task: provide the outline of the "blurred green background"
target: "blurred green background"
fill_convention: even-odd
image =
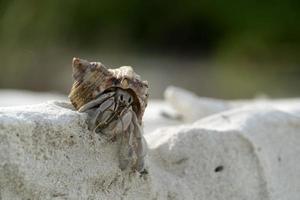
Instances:
[[[71,60],[74,56],[104,63],[107,67],[117,67],[121,65],[131,65],[144,79],[148,79],[151,87],[151,97],[156,98],[161,98],[165,87],[169,85],[177,85],[191,90],[200,95],[221,98],[248,98],[262,93],[273,97],[291,97],[300,95],[300,0],[247,1],[229,0],[202,1],[192,0],[140,1],[136,0],[120,1],[46,0],[42,1],[32,0],[0,0],[0,89],[7,88],[27,89],[37,91],[55,91],[67,94],[72,83],[71,72]]]

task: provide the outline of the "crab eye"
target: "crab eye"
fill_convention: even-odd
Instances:
[[[132,98],[130,97],[129,96],[128,103],[131,103],[132,102]]]
[[[120,98],[121,101],[123,101],[123,95],[121,95]]]

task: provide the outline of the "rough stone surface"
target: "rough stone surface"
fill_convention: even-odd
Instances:
[[[192,124],[176,125],[182,122],[164,118],[161,112],[170,109],[166,103],[155,102],[149,105],[149,112],[145,114],[145,127],[148,127],[146,137],[150,148],[146,163],[149,173],[141,177],[137,174],[127,171],[121,171],[118,167],[118,143],[108,143],[102,140],[99,135],[95,135],[87,130],[86,115],[75,111],[69,103],[59,102],[50,102],[43,104],[28,106],[0,108],[0,199],[112,199],[200,199],[213,200],[217,199],[246,200],[298,200],[300,195],[300,156],[300,116],[297,109],[289,107],[285,110],[259,105],[230,109],[199,120]],[[170,127],[158,128],[164,126],[164,121]],[[156,128],[155,121],[160,121]]]
[[[99,135],[94,135],[88,131],[85,123],[86,115],[75,112],[69,104],[58,102],[15,108],[3,108],[0,112],[0,186],[0,195],[2,199],[102,199],[121,199],[121,197],[127,199],[147,199],[151,198],[151,181],[147,181],[146,178],[141,178],[136,174],[131,175],[127,172],[121,172],[118,167],[117,153],[117,143],[109,144],[101,141]]]

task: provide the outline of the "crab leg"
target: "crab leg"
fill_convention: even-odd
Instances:
[[[129,129],[130,124],[132,120],[132,113],[130,112],[126,112],[117,120],[115,120],[109,123],[108,126],[103,129],[104,134],[111,135],[113,137],[114,137],[121,134],[125,132]]]
[[[134,128],[134,126],[132,122],[131,122],[127,131],[123,134],[121,134],[120,148],[119,151],[119,166],[121,170],[125,170],[130,163],[134,158],[134,149],[132,145],[130,145],[130,138],[132,135]]]
[[[104,118],[103,116],[105,113],[105,118],[109,118],[111,114],[109,116],[107,111],[109,111],[114,105],[114,97],[111,97],[107,99],[96,109],[91,109],[87,111],[88,114],[90,118],[89,123],[89,128],[92,130],[99,126],[102,123],[98,124],[95,122],[99,121],[97,120],[101,118],[101,121],[105,122],[107,121],[102,119]]]
[[[106,100],[114,95],[114,92],[109,92],[101,95],[97,98],[96,99],[89,102],[81,107],[80,107],[78,111],[80,112],[84,112],[90,109],[99,104],[101,104]]]
[[[130,162],[133,166],[134,170],[136,170],[140,172],[144,169],[144,158],[146,154],[147,148],[146,142],[143,137],[142,134],[142,129],[139,123],[138,122],[135,112],[134,113],[132,110],[128,111],[132,114],[132,120],[130,125],[127,131],[122,134],[121,137],[120,153],[119,158],[120,167],[122,170],[126,169]]]
[[[136,115],[133,111],[133,117],[134,131],[134,135],[136,142],[135,151],[137,158],[135,165],[135,169],[140,172],[141,171],[144,169],[144,157],[146,156],[147,152],[147,144],[143,136],[143,131],[140,124],[139,125],[138,120]]]

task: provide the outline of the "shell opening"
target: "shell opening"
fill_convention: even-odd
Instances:
[[[136,114],[138,116],[142,115],[141,114],[141,107],[140,102],[135,92],[131,89],[130,88],[126,89],[119,87],[112,87],[105,90],[105,91],[99,94],[99,95],[109,92],[117,90],[115,89],[120,89],[125,91],[129,93],[133,98],[133,102],[132,106],[133,110]]]

